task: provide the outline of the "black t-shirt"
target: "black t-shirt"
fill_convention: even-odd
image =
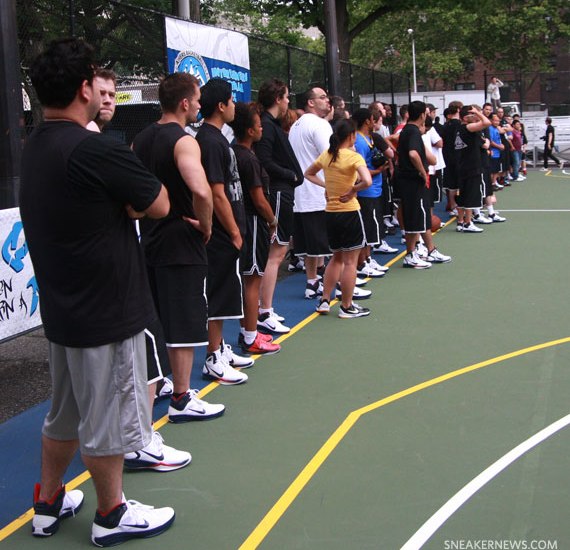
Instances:
[[[179,265],[207,265],[207,255],[202,233],[196,229],[189,223],[183,220],[183,216],[195,219],[192,193],[181,176],[174,159],[174,149],[180,138],[189,137],[179,124],[174,123],[162,124],[154,123],[138,134],[133,141],[133,149],[145,166],[162,181],[169,193],[171,208],[169,215],[159,220],[141,219],[141,239],[148,265],[154,266]]]
[[[223,183],[226,196],[232,208],[233,215],[242,235],[245,235],[245,214],[243,200],[243,194],[235,154],[226,139],[218,128],[208,123],[204,122],[197,133],[196,138],[200,146],[202,162],[209,184]],[[214,213],[213,229],[228,234]]]
[[[398,171],[399,177],[408,180],[417,180],[419,184],[425,184],[425,180],[422,178],[417,169],[410,160],[409,151],[415,151],[419,154],[423,166],[427,174],[428,166],[423,140],[420,129],[414,124],[408,123],[403,129],[400,134],[397,151],[398,153]]]
[[[259,215],[252,200],[250,190],[256,187],[262,187],[265,196],[269,197],[269,176],[261,164],[253,151],[244,146],[235,143],[232,147],[235,153],[241,182],[244,190],[244,204],[246,215]]]
[[[482,171],[481,160],[481,132],[471,132],[467,129],[466,125],[462,124],[456,137],[455,144],[455,148],[458,155],[458,162],[459,172],[458,177],[465,178],[479,175]]]
[[[30,136],[23,151],[20,199],[20,211],[40,293],[42,318],[47,338],[54,343],[71,347],[94,347],[124,340],[144,330],[155,316],[142,253],[132,221],[127,215],[125,207],[129,203],[137,212],[147,209],[157,197],[161,188],[160,182],[148,172],[128,147],[105,135],[92,132],[72,122],[54,121],[41,124]]]
[[[490,162],[489,149],[485,149],[483,146],[485,139],[490,139],[489,129],[487,126],[481,133],[481,142],[480,146],[481,162],[483,168],[490,168]]]
[[[553,126],[549,124],[546,129],[545,140],[545,147],[548,148],[548,147],[553,148],[554,146],[555,135],[555,131]],[[549,137],[551,133],[552,135],[552,141],[549,147],[548,143],[549,145]]]
[[[447,167],[453,169],[457,168],[457,155],[455,149],[455,142],[456,136],[461,126],[460,120],[456,119],[450,119],[443,126],[444,130],[442,135],[443,143],[442,153]]]

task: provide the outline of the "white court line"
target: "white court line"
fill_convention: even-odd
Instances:
[[[490,466],[466,485],[450,499],[420,527],[418,531],[402,546],[401,550],[419,550],[427,541],[456,510],[460,507],[474,494],[503,470],[525,453],[558,431],[570,424],[570,414],[543,429],[510,451]]]
[[[532,212],[547,213],[566,212],[570,212],[570,209],[502,209],[501,207],[501,212]]]

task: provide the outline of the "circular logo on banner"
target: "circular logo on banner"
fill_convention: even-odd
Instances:
[[[174,72],[182,72],[190,74],[196,77],[199,81],[200,87],[206,83],[210,78],[208,70],[204,61],[200,55],[192,51],[182,51],[177,56],[174,63]]]

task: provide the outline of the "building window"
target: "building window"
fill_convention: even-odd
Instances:
[[[555,91],[557,87],[558,79],[554,78],[550,78],[546,79],[545,87],[545,91],[547,92],[551,92]]]

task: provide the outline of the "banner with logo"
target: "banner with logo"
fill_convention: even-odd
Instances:
[[[250,101],[251,91],[249,55],[247,36],[237,32],[208,26],[169,17],[165,17],[165,23],[167,54],[169,72],[185,72],[196,76],[202,85],[207,82],[210,78],[219,77],[231,83],[234,97],[234,101]]]
[[[0,342],[40,326],[42,322],[40,315],[38,290],[31,260],[29,255],[18,208],[0,210],[0,245],[1,249],[0,264]]]

